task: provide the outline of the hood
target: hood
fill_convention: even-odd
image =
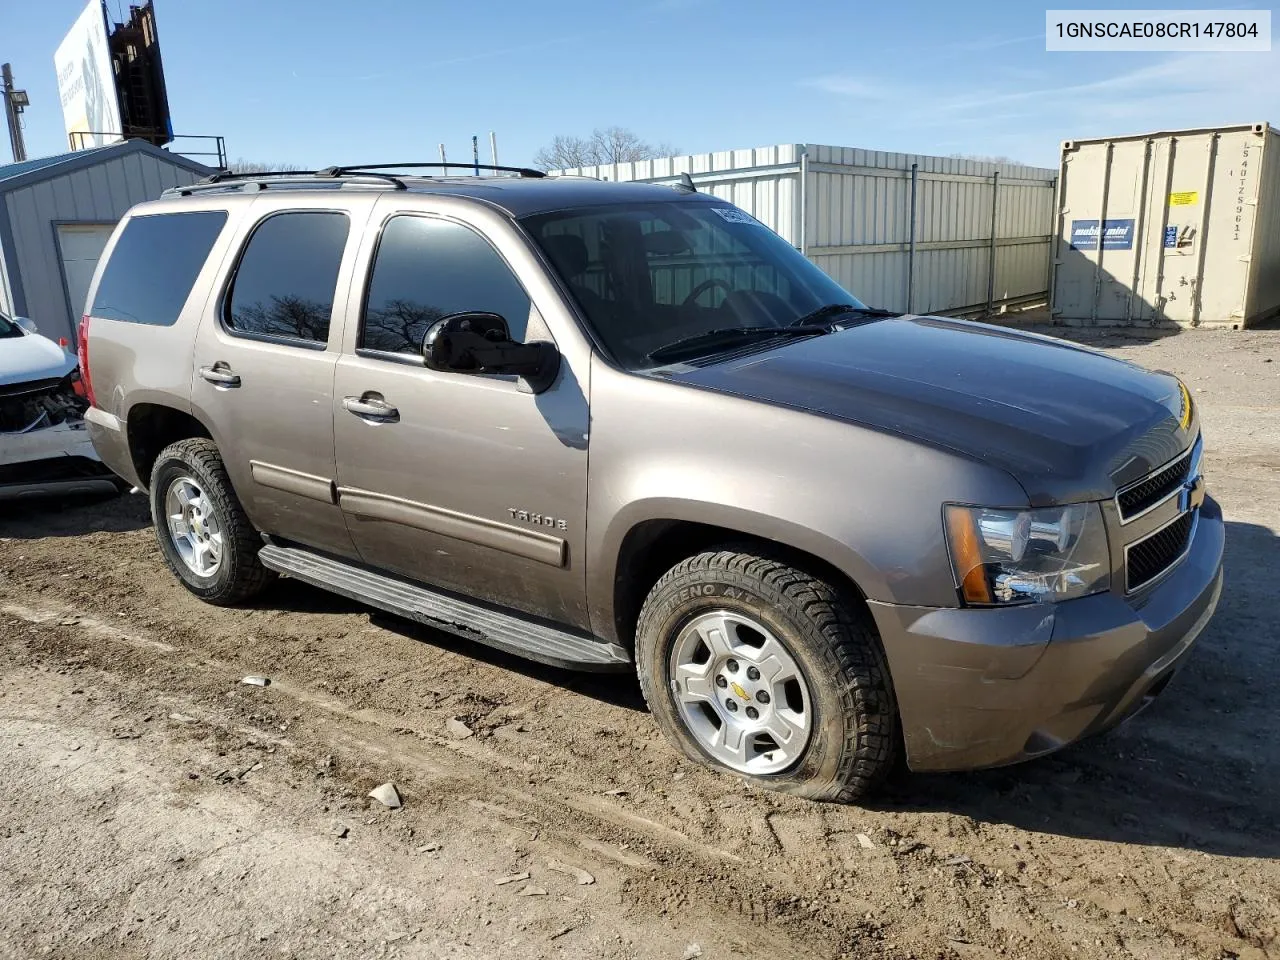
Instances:
[[[1190,444],[1198,424],[1180,425],[1184,392],[1178,380],[1061,340],[994,326],[934,317],[907,316],[870,323],[698,368],[667,368],[671,380],[756,400],[783,405],[893,433],[966,455],[1004,470],[1021,483],[1034,506],[1109,498],[1120,487],[1177,455]]]
[[[27,334],[22,336],[0,338],[0,388],[35,381],[60,380],[77,367],[77,361],[54,342],[38,334]]]

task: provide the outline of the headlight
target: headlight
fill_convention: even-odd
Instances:
[[[980,605],[1056,602],[1110,589],[1110,560],[1101,509],[1096,502],[1033,510],[1005,510],[949,505],[944,508],[948,546],[957,583],[965,603]]]

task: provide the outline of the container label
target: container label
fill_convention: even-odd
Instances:
[[[1185,254],[1190,252],[1193,245],[1196,230],[1194,226],[1167,225],[1165,229],[1163,244],[1165,249],[1179,251]]]
[[[1125,250],[1132,249],[1134,230],[1134,219],[1116,219],[1104,221],[1101,240],[1101,248],[1105,250]],[[1073,220],[1071,224],[1071,233],[1070,248],[1082,250],[1099,250],[1099,220]]]
[[[1183,191],[1181,192],[1174,192],[1169,195],[1169,206],[1180,206],[1197,205],[1199,198],[1198,191]]]

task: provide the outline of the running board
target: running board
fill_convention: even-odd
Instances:
[[[273,543],[260,548],[259,559],[269,569],[388,612],[530,659],[554,666],[596,672],[629,670],[633,661],[623,647],[487,608],[376,572],[300,548],[282,546]]]

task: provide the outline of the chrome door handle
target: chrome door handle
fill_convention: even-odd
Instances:
[[[377,396],[367,394],[360,397],[346,396],[343,400],[343,405],[346,410],[363,419],[379,422],[396,422],[400,419],[398,409]]]
[[[238,375],[234,374],[226,363],[220,361],[211,366],[204,366],[199,369],[200,376],[206,381],[219,387],[232,388],[241,386],[241,379]]]

